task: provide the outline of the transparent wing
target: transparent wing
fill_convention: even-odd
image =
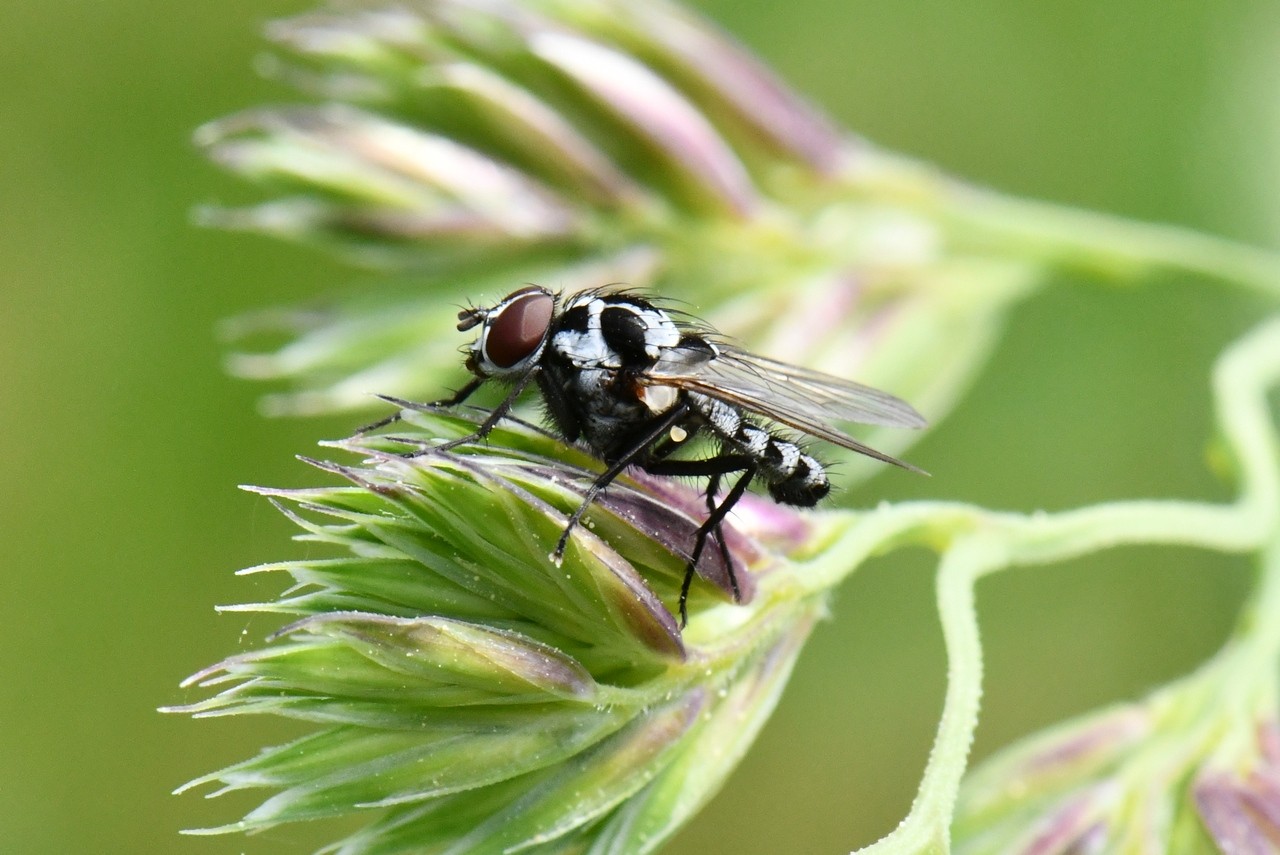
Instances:
[[[664,385],[688,390],[730,403],[802,432],[880,460],[911,469],[916,468],[868,447],[834,425],[841,421],[897,427],[919,428],[927,424],[921,415],[907,403],[887,393],[834,376],[766,358],[729,345],[717,344],[718,353],[692,348],[670,348],[640,381],[649,385]]]

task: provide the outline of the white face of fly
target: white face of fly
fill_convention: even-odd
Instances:
[[[523,373],[540,356],[545,346],[555,311],[555,296],[545,289],[531,286],[512,293],[490,309],[464,311],[459,316],[458,329],[464,331],[479,324],[481,328],[477,338],[470,348],[469,367],[482,377],[500,377]]]

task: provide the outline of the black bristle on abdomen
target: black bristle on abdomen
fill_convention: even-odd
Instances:
[[[815,471],[806,467],[804,472],[797,471],[793,476],[778,482],[771,482],[767,484],[769,494],[776,502],[801,507],[813,507],[830,493],[830,484],[823,470]]]

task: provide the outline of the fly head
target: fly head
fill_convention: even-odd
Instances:
[[[458,330],[465,331],[480,325],[480,334],[470,347],[467,365],[475,373],[483,377],[497,377],[517,375],[527,370],[539,358],[545,347],[555,313],[556,298],[549,290],[536,286],[528,286],[512,293],[490,309],[466,309],[459,314]]]

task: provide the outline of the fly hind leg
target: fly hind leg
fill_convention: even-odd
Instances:
[[[679,602],[680,626],[687,626],[687,603],[689,591],[708,538],[714,533],[729,579],[735,600],[740,600],[741,593],[733,561],[723,534],[721,523],[745,493],[757,472],[757,465],[752,459],[744,455],[727,454],[702,460],[684,461],[656,461],[645,467],[647,471],[657,475],[709,477],[706,496],[708,516],[696,533],[694,543],[682,582]],[[722,477],[733,472],[743,473],[718,505],[714,499]]]

